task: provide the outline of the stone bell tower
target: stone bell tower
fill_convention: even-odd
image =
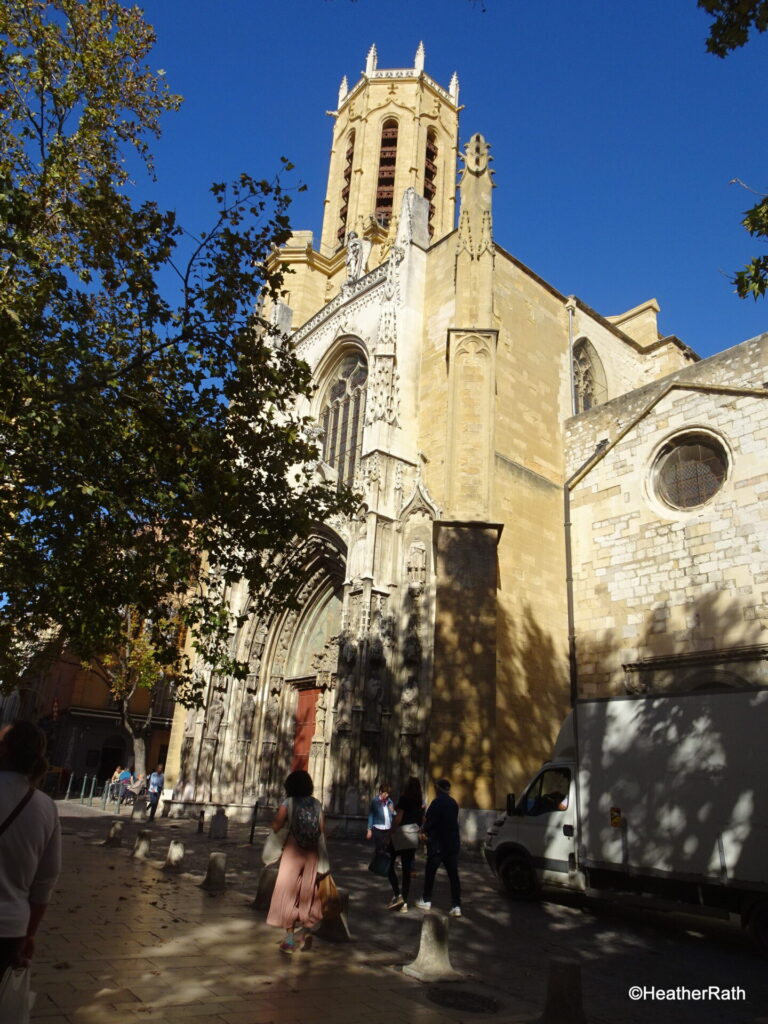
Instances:
[[[334,127],[320,252],[328,257],[345,245],[350,232],[377,244],[393,233],[404,193],[409,187],[429,201],[428,229],[434,242],[452,230],[455,224],[455,182],[458,136],[458,78],[454,73],[447,91],[424,72],[425,50],[419,43],[412,68],[378,69],[376,45],[371,46],[361,78],[350,90],[345,76],[339,89],[337,110],[332,112]]]

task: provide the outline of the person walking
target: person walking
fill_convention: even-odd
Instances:
[[[163,764],[158,764],[156,770],[150,774],[148,788],[149,818],[150,822],[154,819],[164,786],[164,779]]]
[[[395,811],[393,803],[389,795],[389,784],[382,782],[379,787],[379,794],[371,800],[368,813],[366,839],[374,839],[375,851],[388,850]]]
[[[450,796],[451,782],[446,779],[440,779],[435,782],[436,796],[427,809],[423,829],[427,839],[427,861],[425,871],[424,888],[422,898],[416,901],[416,906],[421,909],[430,909],[435,875],[441,863],[444,867],[449,879],[451,894],[451,907],[448,914],[453,917],[461,917],[461,892],[458,865],[460,846],[460,839],[458,821],[459,804]]]
[[[396,805],[390,845],[391,859],[390,869],[388,877],[394,894],[387,908],[404,913],[408,912],[408,900],[411,878],[419,841],[419,833],[424,820],[424,804],[421,785],[417,777],[411,776],[402,790]],[[401,860],[402,884],[399,879],[396,868],[397,857]]]
[[[313,781],[306,771],[298,770],[289,774],[285,781],[286,798],[280,806],[272,823],[272,828],[275,833],[287,827],[287,835],[281,857],[275,886],[266,920],[268,925],[285,929],[285,936],[280,944],[280,950],[287,954],[311,949],[312,939],[311,928],[318,924],[322,917],[322,908],[317,886],[319,859],[324,842],[324,818],[320,802],[313,797]]]
[[[13,967],[27,966],[34,954],[35,938],[58,876],[61,864],[61,842],[58,812],[52,799],[35,788],[48,769],[45,753],[45,735],[31,723],[18,721],[0,730],[0,830],[2,834],[0,845],[0,977]]]

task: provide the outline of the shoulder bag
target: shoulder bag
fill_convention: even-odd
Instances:
[[[266,839],[262,853],[262,860],[265,865],[275,865],[280,859],[290,831],[290,824],[293,808],[292,798],[288,798],[286,802],[287,812],[286,820],[282,827],[276,832],[271,831]]]

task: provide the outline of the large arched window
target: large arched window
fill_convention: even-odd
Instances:
[[[366,387],[368,373],[367,362],[362,352],[356,351],[346,355],[340,360],[330,378],[319,418],[323,431],[323,460],[337,470],[339,483],[352,485],[361,454],[365,411]]]
[[[382,226],[387,227],[392,217],[394,197],[394,188],[397,154],[398,132],[398,122],[394,119],[387,119],[382,128],[376,198],[375,217]]]
[[[597,405],[604,403],[607,399],[607,391],[605,373],[601,361],[594,348],[588,340],[583,338],[576,343],[573,350],[573,384],[575,413],[581,413],[587,411]]]
[[[355,141],[355,133],[353,129],[348,136],[341,196],[341,202],[339,218],[339,225],[337,236],[339,243],[343,244],[345,240],[352,175]]]
[[[424,174],[424,196],[429,202],[428,226],[430,239],[434,233],[435,198],[436,190],[437,164],[438,149],[437,142],[437,135],[434,129],[430,128],[427,134]]]

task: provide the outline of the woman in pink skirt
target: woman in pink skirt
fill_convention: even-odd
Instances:
[[[324,841],[324,821],[321,804],[312,796],[313,784],[310,775],[305,771],[293,771],[285,781],[286,798],[280,806],[271,825],[275,833],[287,827],[287,836],[281,857],[279,869],[267,917],[267,924],[285,929],[286,934],[280,945],[280,950],[291,955],[298,949],[307,950],[311,947],[312,935],[309,930],[321,921],[322,911],[317,885],[318,861]]]

